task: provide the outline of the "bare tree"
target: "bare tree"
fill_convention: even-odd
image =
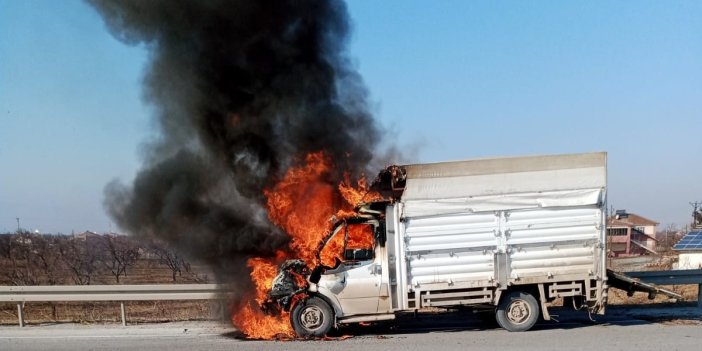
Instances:
[[[19,232],[12,236],[8,245],[8,254],[9,268],[5,269],[4,276],[11,284],[19,286],[32,285],[39,285],[41,275],[35,264],[33,253],[33,236],[28,232]]]
[[[139,249],[128,237],[119,235],[103,235],[101,239],[101,254],[100,261],[103,267],[111,273],[119,284],[121,275],[127,276],[127,268],[135,264],[139,256]]]
[[[13,235],[8,233],[4,233],[6,234],[0,234],[0,258],[9,259],[11,251]]]
[[[150,243],[149,248],[159,259],[159,263],[167,266],[171,270],[172,274],[172,279],[174,282],[177,280],[177,276],[182,276],[182,270],[187,267],[189,270],[189,264],[187,264],[182,256],[175,250],[165,244],[157,243]]]
[[[679,239],[678,234],[681,230],[679,226],[675,224],[667,224],[663,230],[658,232],[657,237],[659,241],[658,243],[659,251],[670,251],[680,238]]]
[[[32,262],[42,274],[42,284],[55,285],[63,283],[66,277],[66,269],[58,249],[62,237],[51,235],[35,235],[32,240]],[[53,301],[49,303],[52,310],[52,315],[54,320],[58,319],[57,307]]]
[[[88,236],[81,238],[74,236],[68,236],[61,239],[57,245],[62,262],[64,263],[75,284],[82,285],[89,285],[94,277],[98,272],[98,265],[99,251],[96,249],[98,245],[93,245],[92,239]]]
[[[35,235],[32,239],[32,249],[31,258],[32,264],[36,265],[37,269],[41,272],[43,284],[54,285],[62,283],[65,276],[65,269],[58,250],[59,241],[59,237],[51,235]]]

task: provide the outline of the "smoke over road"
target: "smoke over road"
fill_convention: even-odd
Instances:
[[[106,187],[106,208],[121,228],[138,237],[157,238],[171,243],[190,256],[210,264],[221,279],[236,279],[249,275],[244,261],[251,256],[266,256],[287,245],[288,236],[269,221],[265,207],[264,189],[271,188],[290,168],[301,164],[306,154],[322,150],[335,164],[337,170],[325,175],[327,183],[337,185],[342,179],[342,171],[350,171],[353,179],[368,169],[382,134],[368,110],[366,89],[359,75],[351,66],[346,50],[349,31],[349,21],[345,3],[336,0],[288,1],[254,1],[86,0],[100,13],[114,37],[130,45],[145,45],[151,57],[144,78],[144,99],[154,107],[158,136],[146,145],[144,163],[132,186],[114,182]]]

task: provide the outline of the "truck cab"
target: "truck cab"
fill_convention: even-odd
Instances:
[[[353,315],[364,315],[390,312],[388,286],[387,263],[384,246],[384,232],[379,219],[357,218],[351,218],[338,224],[320,251],[320,258],[321,264],[324,268],[318,282],[312,284],[311,288],[332,302],[334,306],[338,306],[336,313],[337,319]]]

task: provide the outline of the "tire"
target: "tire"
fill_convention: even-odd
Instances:
[[[497,322],[502,328],[511,332],[517,332],[526,331],[532,328],[538,320],[540,313],[540,308],[538,303],[534,296],[526,292],[518,291],[514,291],[503,296],[498,306],[496,313],[496,318]]]
[[[296,304],[292,311],[290,316],[292,325],[294,330],[299,337],[323,337],[330,331],[334,323],[334,314],[331,306],[322,299],[318,297],[311,297]]]

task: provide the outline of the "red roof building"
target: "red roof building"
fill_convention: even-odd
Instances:
[[[656,248],[657,244],[656,233],[656,228],[659,223],[639,215],[627,212],[623,210],[618,210],[615,216],[608,217],[607,227],[609,255],[614,257],[625,256],[636,256],[646,254],[657,254]]]

